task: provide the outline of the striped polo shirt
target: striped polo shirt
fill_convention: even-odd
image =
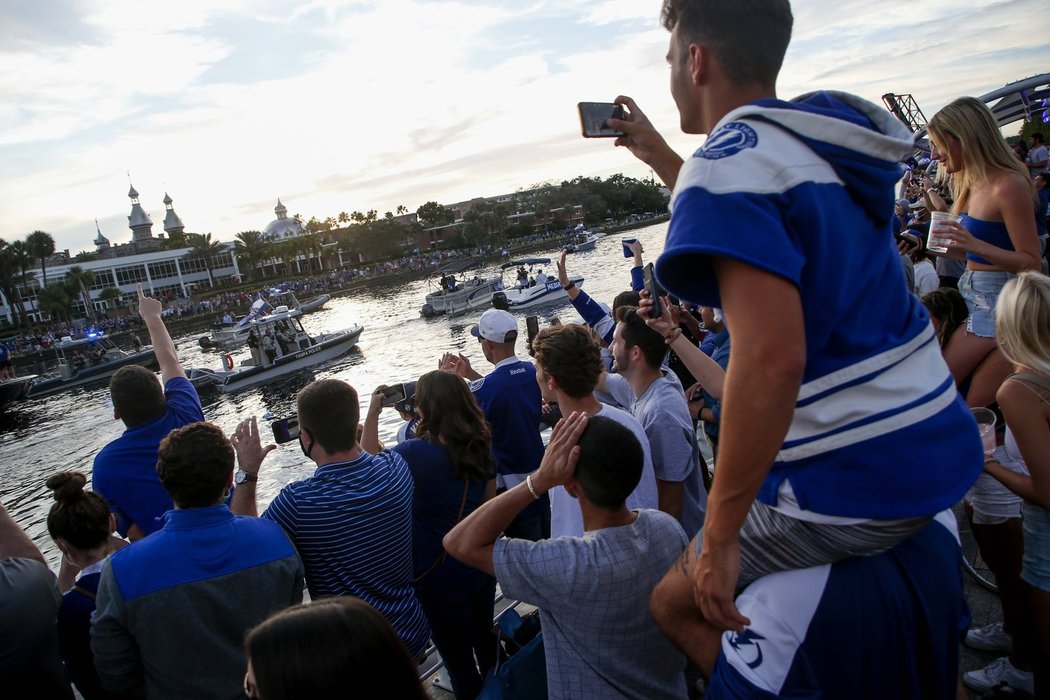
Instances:
[[[423,653],[430,635],[429,626],[412,587],[413,572],[412,524],[413,482],[407,463],[400,455],[385,450],[374,456],[364,453],[351,461],[327,464],[318,468],[312,478],[286,485],[261,516],[279,523],[290,536],[299,552],[305,569],[307,586],[313,598],[353,595],[369,603],[387,618],[413,656]]]

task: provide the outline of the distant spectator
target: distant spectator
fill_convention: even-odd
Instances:
[[[242,683],[241,670],[246,664],[242,643],[246,632],[274,612],[303,601],[303,567],[289,538],[273,522],[235,516],[223,502],[233,480],[234,448],[216,425],[200,422],[172,431],[160,444],[156,471],[177,507],[165,515],[163,529],[112,555],[103,565],[91,635],[96,669],[104,687],[115,693],[145,692],[148,698],[236,698]]]
[[[383,616],[362,600],[347,596],[316,601],[278,612],[249,632],[245,643],[248,659],[247,672],[244,678],[244,693],[249,699],[268,700],[286,700],[349,697],[424,700],[428,697],[420,684],[417,668],[398,636]]]
[[[1050,161],[1050,154],[1047,147],[1044,142],[1042,132],[1033,132],[1030,137],[1031,148],[1026,155],[1025,161],[1030,174],[1033,179],[1041,172],[1048,168],[1048,161]]]
[[[452,556],[483,571],[494,573],[505,595],[539,607],[543,631],[549,696],[553,699],[622,697],[643,699],[687,697],[684,658],[658,629],[646,606],[650,595],[663,570],[670,568],[687,539],[680,525],[667,514],[652,510],[629,511],[624,501],[636,487],[643,469],[643,451],[632,431],[611,419],[574,413],[556,426],[538,471],[522,483],[486,503],[446,535],[444,545]],[[579,500],[586,537],[561,537],[534,543],[500,536],[518,512],[549,490],[561,484]]]

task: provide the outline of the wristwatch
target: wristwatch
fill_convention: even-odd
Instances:
[[[248,482],[258,482],[258,474],[250,474],[243,470],[240,469],[236,471],[234,478],[234,482],[239,485]]]

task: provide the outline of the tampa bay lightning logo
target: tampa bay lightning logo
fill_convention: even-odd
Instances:
[[[730,122],[711,135],[695,155],[704,159],[716,160],[728,157],[750,148],[754,148],[757,144],[759,138],[753,128],[741,122]]]
[[[743,633],[733,633],[729,640],[729,645],[739,656],[744,663],[751,669],[755,669],[763,663],[763,655],[761,647],[757,641],[766,639],[757,633],[750,629],[745,629]]]

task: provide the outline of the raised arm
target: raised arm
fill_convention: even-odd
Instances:
[[[378,418],[382,410],[382,399],[383,395],[382,390],[386,388],[385,386],[379,386],[372,394],[370,398],[370,402],[363,425],[361,442],[360,446],[364,451],[374,455],[381,451],[382,447],[378,437]]]
[[[643,291],[638,314],[646,320],[647,325],[663,335],[669,347],[679,358],[700,385],[716,399],[722,400],[725,371],[710,357],[704,353],[684,335],[674,317],[675,309],[667,296],[662,297],[662,317],[651,318],[652,302],[648,297],[648,292]]]
[[[614,145],[628,148],[634,156],[651,167],[669,189],[673,189],[679,172],[683,164],[683,159],[675,153],[636,104],[633,99],[627,96],[619,96],[613,101],[627,108],[628,112],[623,120],[607,119],[608,127],[624,132],[625,136],[617,137]]]
[[[161,302],[144,294],[141,283],[137,283],[137,288],[139,303],[138,312],[143,319],[149,333],[152,346],[161,371],[162,381],[165,385],[173,377],[187,377],[179,362],[175,347],[161,316],[162,306]]]
[[[238,469],[256,478],[237,485],[231,500],[230,509],[237,515],[258,516],[256,492],[257,480],[264,457],[277,447],[274,443],[263,447],[256,417],[240,421],[231,438],[237,458]]]

